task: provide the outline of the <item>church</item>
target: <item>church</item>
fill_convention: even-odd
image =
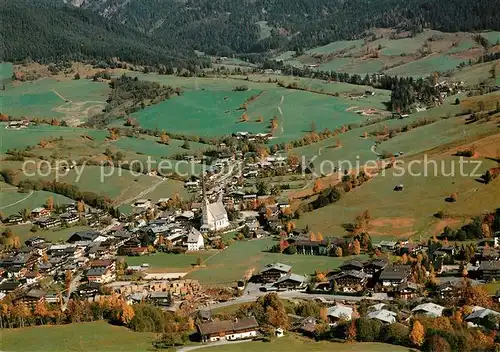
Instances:
[[[208,197],[204,197],[203,201],[202,210],[202,215],[201,232],[208,232],[210,231],[215,232],[223,230],[227,228],[230,224],[228,218],[227,212],[225,208],[221,199],[214,203],[209,203]]]

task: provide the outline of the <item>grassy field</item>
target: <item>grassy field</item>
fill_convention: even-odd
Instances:
[[[59,81],[51,78],[46,78],[31,82],[22,82],[8,83],[5,90],[0,97],[0,105],[3,113],[19,117],[21,116],[47,118],[64,118],[65,120],[72,121],[84,120],[93,114],[100,111],[105,105],[107,96],[109,89],[107,84],[92,81],[84,79],[78,80],[63,80]]]
[[[59,127],[44,124],[38,125],[32,125],[27,128],[19,130],[6,129],[4,123],[0,123],[0,139],[2,142],[0,145],[0,153],[4,153],[9,149],[23,149],[29,146],[35,146],[43,139],[47,140],[53,138],[62,137],[65,139],[80,139],[84,135],[89,135],[97,141],[103,141],[107,134],[105,131],[83,129],[81,128]]]
[[[399,176],[400,170],[388,169],[385,175],[380,174],[370,181],[346,194],[335,204],[303,214],[297,222],[297,227],[305,227],[307,224],[312,231],[320,231],[326,235],[341,236],[346,233],[342,225],[351,222],[365,210],[369,210],[371,214],[371,227],[369,231],[372,236],[391,236],[395,237],[420,236],[424,238],[440,232],[447,225],[453,225],[458,226],[468,219],[485,211],[490,211],[498,207],[498,200],[500,196],[499,179],[487,185],[477,182],[474,177],[460,176],[458,158],[449,156],[439,156],[434,158],[438,163],[437,169],[430,163],[427,169],[429,176],[425,176],[425,165],[421,163],[410,166],[408,162],[404,165],[412,168],[413,177],[408,171],[404,176]],[[476,174],[482,174],[487,169],[497,164],[488,160],[482,160],[482,164]],[[441,220],[434,218],[433,214],[440,210],[451,216],[451,219]],[[446,203],[444,199],[453,193],[458,193],[458,201],[454,203]],[[464,174],[470,174],[476,166],[471,164],[463,164]],[[393,188],[399,184],[404,184],[404,192],[394,192]],[[455,176],[444,176],[451,172],[453,162],[456,168]]]
[[[202,262],[215,253],[202,251],[197,253],[174,254],[162,253],[158,253],[146,256],[140,256],[126,257],[126,261],[128,265],[136,266],[145,263],[149,264],[152,271],[173,272],[184,272],[192,269],[192,266],[196,264],[198,258],[202,258]]]
[[[64,204],[75,202],[72,199],[56,194],[44,191],[36,191],[24,193],[19,193],[17,188],[4,183],[0,183],[0,211],[5,215],[15,214],[24,209],[30,210],[39,206],[43,206],[48,198],[52,196],[55,203]]]
[[[231,352],[235,351],[248,352],[272,352],[285,350],[291,352],[311,351],[316,352],[332,351],[341,352],[383,352],[387,351],[400,352],[409,351],[409,349],[404,347],[379,343],[345,343],[323,342],[315,342],[311,340],[293,335],[277,339],[271,342],[247,342],[245,343],[205,348],[204,351],[211,352]]]
[[[288,255],[283,254],[264,252],[277,242],[267,239],[262,240],[244,241],[237,241],[221,252],[205,262],[205,267],[195,269],[189,273],[188,277],[196,279],[205,284],[228,283],[242,279],[248,271],[257,272],[267,264],[277,262],[292,265],[292,271],[297,274],[306,275],[313,274],[316,269],[323,270],[327,270],[336,268],[344,261],[353,258],[351,257],[341,258],[320,256]]]
[[[58,326],[44,326],[15,329],[2,329],[0,347],[3,351],[41,352],[84,351],[92,352],[107,351],[113,352],[116,351],[147,351],[153,348],[151,343],[156,336],[154,333],[139,333],[131,331],[123,327],[114,326],[104,322],[94,322],[90,323],[80,323]]]
[[[84,226],[74,226],[66,228],[42,230],[38,230],[37,232],[30,232],[31,225],[17,225],[15,226],[9,226],[9,228],[13,231],[15,235],[19,237],[22,243],[27,239],[33,236],[39,236],[44,238],[50,242],[58,242],[62,241],[64,242],[75,232],[82,231],[91,229],[90,227]],[[8,227],[6,226],[0,226],[0,232],[4,231]]]
[[[308,54],[314,53],[325,54],[332,53],[336,52],[340,50],[351,48],[351,47],[358,48],[362,47],[364,43],[363,40],[353,40],[349,41],[341,41],[333,42],[324,46],[314,48],[307,51]]]
[[[464,60],[462,59],[447,55],[432,55],[419,60],[413,61],[406,64],[389,69],[384,73],[391,75],[418,76],[428,76],[435,71],[444,72],[455,69]]]

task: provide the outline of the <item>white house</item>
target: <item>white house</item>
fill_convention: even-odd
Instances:
[[[204,239],[202,235],[199,231],[194,228],[192,228],[188,235],[187,242],[186,240],[187,250],[190,251],[196,251],[200,250],[204,248]]]

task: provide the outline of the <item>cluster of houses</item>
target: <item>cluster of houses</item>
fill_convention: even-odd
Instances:
[[[29,221],[41,229],[51,229],[63,226],[69,226],[78,223],[84,218],[90,226],[94,226],[98,224],[99,220],[110,215],[99,209],[86,208],[83,212],[78,212],[76,204],[67,204],[60,207],[63,212],[58,214],[55,213],[45,206],[37,207],[31,210],[29,215],[29,219],[25,219],[21,214],[12,214],[2,221],[4,223],[10,225],[17,225]]]

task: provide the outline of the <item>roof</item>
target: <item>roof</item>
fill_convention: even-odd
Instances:
[[[442,313],[445,308],[445,307],[432,303],[425,303],[419,305],[412,309],[412,312],[425,312],[426,315],[437,317],[442,315]]]
[[[98,267],[97,268],[93,268],[89,269],[86,273],[86,276],[100,276],[105,274],[107,269],[106,268]]]
[[[342,269],[343,267],[352,266],[357,267],[361,269],[364,267],[364,264],[358,260],[355,259],[344,262],[340,267]]]
[[[396,322],[396,318],[397,314],[394,312],[385,309],[381,309],[381,310],[374,311],[367,314],[368,319],[374,319],[387,323],[391,324]]]
[[[0,291],[12,291],[19,287],[20,285],[20,283],[16,281],[8,281],[0,284]]]
[[[480,264],[479,269],[480,270],[500,270],[500,261],[484,261]]]
[[[350,307],[344,306],[334,306],[327,309],[327,316],[331,316],[337,318],[351,317],[354,310]]]
[[[362,280],[367,276],[367,274],[361,271],[355,270],[349,270],[342,272],[333,276],[333,277],[331,278],[336,279],[348,276],[354,277],[359,279]]]
[[[280,278],[273,284],[278,284],[289,280],[298,282],[302,284],[303,283],[307,280],[305,276],[300,275],[292,273],[288,273]]]
[[[40,298],[45,297],[46,293],[44,291],[35,289],[33,289],[29,291],[25,294],[25,297],[36,298]]]
[[[187,243],[198,243],[200,237],[204,238],[202,236],[202,235],[197,229],[193,228],[192,228],[188,234]]]
[[[233,321],[232,320],[214,321],[198,324],[198,328],[201,334],[204,335],[215,334],[223,332],[236,331],[248,329],[252,329],[258,328],[258,324],[254,317],[240,319]]]
[[[287,273],[288,272],[290,271],[292,267],[289,265],[284,264],[280,263],[272,263],[274,264],[269,264],[264,267],[260,272],[262,273],[271,270],[276,270]]]
[[[87,230],[89,231],[79,231],[72,234],[68,240],[68,241],[72,241],[85,240],[93,241],[99,237],[101,235],[97,232],[92,230]]]
[[[472,313],[465,318],[465,320],[469,320],[478,319],[484,318],[490,315],[498,316],[500,313],[486,308],[480,307],[475,307]]]
[[[206,204],[206,208],[207,212],[215,221],[220,220],[227,218],[227,213],[225,208],[222,202],[220,201],[214,203]]]
[[[395,265],[391,266],[387,266],[382,272],[380,276],[380,280],[400,280],[406,278],[411,272],[411,267],[408,265]]]

